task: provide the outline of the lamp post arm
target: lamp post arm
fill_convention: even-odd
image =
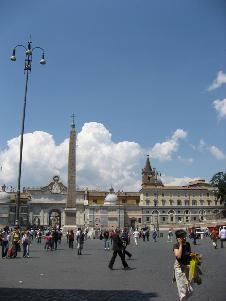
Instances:
[[[18,47],[22,47],[26,50],[28,50],[24,45],[20,44],[17,45],[13,48],[16,49]]]
[[[37,46],[33,48],[32,49],[32,53],[35,49],[39,49],[43,51],[44,53],[45,50],[41,47]]]

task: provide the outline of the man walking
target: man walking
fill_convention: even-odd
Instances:
[[[223,242],[226,241],[226,226],[224,226],[220,231],[220,235],[219,233],[221,244],[221,248],[223,248]]]
[[[125,271],[131,269],[129,268],[127,263],[123,254],[123,243],[120,237],[119,238],[120,230],[118,229],[116,229],[114,234],[113,237],[113,255],[108,265],[109,269],[113,270],[113,266],[116,258],[118,254],[120,257]]]

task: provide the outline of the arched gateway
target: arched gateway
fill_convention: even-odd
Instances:
[[[61,211],[57,209],[52,209],[49,213],[49,226],[52,227],[57,227],[57,226],[61,227]]]

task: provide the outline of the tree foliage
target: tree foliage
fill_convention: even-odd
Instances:
[[[217,187],[218,189],[217,193],[217,197],[222,200],[225,205],[226,201],[226,173],[222,172],[219,172],[215,174],[210,181],[210,182],[213,187]]]

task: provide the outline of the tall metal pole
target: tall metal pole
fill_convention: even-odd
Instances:
[[[21,226],[20,225],[20,201],[21,179],[22,162],[23,148],[23,143],[24,127],[25,123],[26,103],[27,98],[28,82],[28,75],[31,70],[32,62],[32,54],[35,49],[38,49],[42,51],[42,57],[40,61],[41,66],[46,64],[46,63],[44,55],[44,49],[38,46],[33,48],[32,47],[32,43],[31,39],[27,42],[27,46],[25,46],[21,44],[16,45],[13,50],[13,52],[11,58],[12,61],[16,61],[16,50],[19,46],[25,50],[25,60],[24,71],[26,75],[24,102],[23,107],[22,124],[20,142],[19,164],[18,178],[17,187],[16,204],[15,221],[15,225]]]
[[[26,104],[27,93],[28,81],[28,75],[29,73],[27,69],[26,72],[26,79],[25,88],[24,103],[23,107],[22,124],[20,142],[20,148],[19,165],[18,182],[17,186],[17,190],[16,209],[16,219],[15,224],[18,224],[20,227],[20,198],[21,180],[21,174],[22,162],[23,148],[23,144],[24,126],[25,122]]]

